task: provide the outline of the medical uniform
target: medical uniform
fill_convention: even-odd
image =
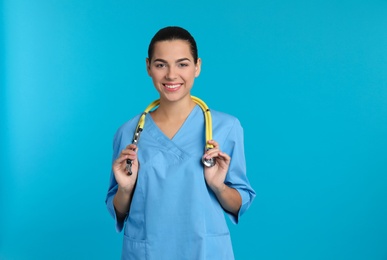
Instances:
[[[113,199],[117,189],[117,184],[112,171],[106,202],[108,210],[116,221],[116,229],[119,233],[124,228],[122,259],[179,260],[187,259],[192,260],[206,259],[217,260],[234,259],[231,240],[224,213],[228,214],[233,223],[238,223],[240,217],[249,207],[255,196],[255,192],[250,185],[246,175],[243,136],[243,130],[239,122],[235,117],[216,111],[211,111],[213,128],[213,139],[219,143],[220,149],[231,157],[231,161],[225,182],[229,186],[236,189],[240,194],[243,201],[237,217],[224,211],[214,194],[205,182],[203,165],[201,161],[204,152],[205,142],[205,122],[203,112],[197,104],[182,126],[173,138],[169,139],[157,126],[150,115],[146,115],[144,129],[139,140],[138,149],[138,158],[140,165],[137,182],[131,204],[129,213],[123,224],[117,220],[113,204]],[[119,128],[114,137],[113,152],[113,161],[117,158],[122,150],[131,143],[140,114]]]

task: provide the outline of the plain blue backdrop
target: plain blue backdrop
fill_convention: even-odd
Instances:
[[[169,25],[178,25],[187,28],[196,38],[203,63],[202,73],[196,82],[192,93],[205,100],[210,107],[237,116],[244,127],[248,176],[257,193],[256,199],[237,226],[230,224],[236,259],[291,260],[316,259],[387,260],[387,1],[318,1],[251,0],[243,1],[156,1],[36,0],[2,0],[0,8],[1,144],[0,181],[0,259],[119,259],[123,234],[117,234],[104,203],[110,173],[113,135],[121,124],[144,109],[158,95],[144,69],[149,40],[159,28]]]

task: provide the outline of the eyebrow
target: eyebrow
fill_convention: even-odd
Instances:
[[[188,61],[190,62],[192,61],[188,58],[181,58],[175,61],[178,62],[176,63],[184,61]],[[152,62],[157,62],[168,63],[166,60],[162,59],[156,59]]]

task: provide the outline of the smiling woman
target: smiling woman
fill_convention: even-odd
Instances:
[[[116,234],[113,221],[103,202],[107,193],[111,163],[112,136],[119,126],[143,110],[158,94],[147,74],[145,58],[157,58],[147,54],[150,39],[160,27],[178,23],[189,29],[200,47],[201,71],[190,92],[208,103],[209,107],[236,116],[243,126],[247,174],[257,196],[238,224],[233,226],[226,215],[235,259],[294,260],[342,260],[387,259],[387,48],[387,1],[255,1],[209,1],[92,1],[64,0],[50,1],[0,0],[0,136],[0,259],[120,259],[124,231]],[[172,138],[175,148],[149,115],[138,148],[140,168],[128,218],[125,222],[125,245],[145,245],[151,251],[160,234],[164,234],[164,250],[204,238],[210,240],[209,233],[222,222],[222,218],[205,216],[208,229],[191,240],[195,233],[184,228],[193,224],[200,233],[205,213],[223,212],[211,188],[205,184],[179,182],[182,175],[190,179],[195,166],[195,176],[205,181],[200,160],[204,151],[204,123],[201,108],[195,108]],[[212,110],[214,137],[223,152],[228,153],[235,146],[226,180],[234,182],[241,141],[231,143],[239,126],[235,126],[225,143],[222,139],[231,126],[218,112]],[[116,134],[114,160],[131,140],[136,123],[136,118]],[[191,56],[184,57],[195,60],[191,41],[177,38],[188,44]],[[167,150],[169,168],[164,167]],[[168,103],[162,102],[160,109]]]
[[[194,59],[190,52],[189,43],[183,40],[170,40],[168,41],[162,41],[155,43],[155,44],[152,56],[146,59],[148,75],[152,78],[153,83],[160,95],[160,98],[165,102],[180,99],[190,93],[194,83],[194,79],[200,75],[201,62],[200,58]]]
[[[137,123],[141,115],[134,117],[119,128],[114,138],[113,163],[106,203],[109,211],[115,220],[117,232],[124,229],[124,238],[122,252],[122,259],[234,259],[230,236],[224,213],[228,215],[233,223],[238,223],[241,215],[248,209],[256,195],[246,176],[246,170],[242,128],[237,118],[221,112],[211,111],[212,121],[213,140],[207,140],[207,145],[213,149],[203,149],[203,141],[205,134],[203,107],[191,94],[195,78],[199,76],[201,68],[201,60],[197,55],[196,42],[187,30],[179,27],[167,27],[160,30],[151,41],[146,62],[148,75],[152,78],[153,83],[160,96],[158,107],[145,115],[145,124],[142,129],[141,143],[132,143],[129,138],[134,131],[138,130]],[[215,164],[201,165],[201,160],[214,160]],[[204,109],[206,113],[210,110]]]

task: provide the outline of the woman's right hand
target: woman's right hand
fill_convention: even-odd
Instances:
[[[116,180],[120,188],[124,191],[130,193],[132,192],[135,185],[137,179],[138,171],[139,166],[137,156],[137,146],[134,144],[129,144],[125,149],[121,151],[121,153],[118,158],[114,161],[112,167],[114,174]],[[127,162],[128,159],[132,161],[132,165],[131,167],[132,173],[130,176],[126,168]]]

